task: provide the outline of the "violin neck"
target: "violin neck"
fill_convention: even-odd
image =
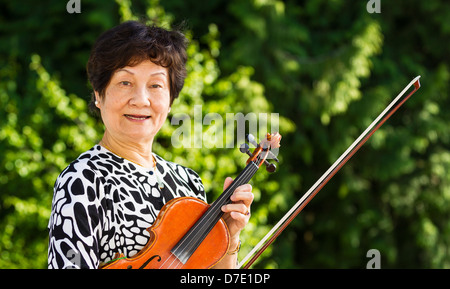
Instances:
[[[254,162],[250,162],[225,190],[188,232],[171,251],[184,265],[195,250],[201,243],[224,214],[221,208],[224,205],[231,203],[231,196],[238,186],[248,183],[259,168]]]
[[[221,212],[221,208],[223,205],[231,203],[230,197],[234,192],[236,188],[242,185],[247,184],[257,171],[259,167],[253,162],[249,162],[249,163],[233,181],[224,191],[212,205],[210,209],[217,210]]]

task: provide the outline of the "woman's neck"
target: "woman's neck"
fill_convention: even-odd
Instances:
[[[124,142],[117,139],[113,137],[105,131],[102,139],[99,144],[101,145],[115,154],[121,157],[139,165],[143,167],[149,168],[153,168],[155,164],[154,158],[152,154],[152,141],[140,143],[136,142]]]

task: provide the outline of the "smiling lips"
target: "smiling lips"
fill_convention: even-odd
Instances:
[[[150,116],[148,115],[139,115],[125,114],[124,116],[131,120],[138,121],[143,121],[150,118]]]

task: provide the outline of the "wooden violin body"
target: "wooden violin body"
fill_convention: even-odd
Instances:
[[[146,245],[139,253],[132,257],[128,258],[124,258],[123,254],[116,256],[116,260],[102,267],[102,269],[167,269],[171,268],[178,269],[204,269],[211,268],[223,258],[228,250],[229,244],[229,234],[228,229],[223,219],[219,220],[184,265],[171,251],[176,245],[181,240],[208,209],[210,205],[196,198],[190,197],[183,197],[173,199],[164,205],[160,212],[156,221],[148,230],[150,234],[150,238]]]

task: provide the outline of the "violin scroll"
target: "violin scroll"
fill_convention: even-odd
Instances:
[[[247,160],[247,164],[253,161],[258,167],[262,165],[263,162],[266,166],[266,170],[270,173],[274,172],[276,169],[276,165],[271,163],[267,160],[268,158],[273,159],[277,162],[280,162],[277,158],[274,153],[272,153],[271,149],[279,148],[280,146],[281,135],[277,132],[272,134],[267,133],[265,139],[258,144],[255,139],[253,135],[249,134],[246,135],[246,141],[256,147],[252,154],[249,149],[249,145],[246,143],[241,144],[240,151],[249,155],[251,157]]]

